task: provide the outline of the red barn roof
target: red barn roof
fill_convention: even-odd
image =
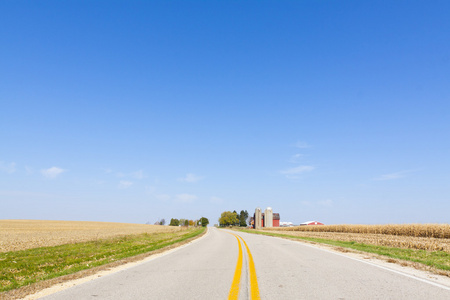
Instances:
[[[300,224],[301,225],[324,225],[323,223],[315,221],[309,221],[305,222]]]

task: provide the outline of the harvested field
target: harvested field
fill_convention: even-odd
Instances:
[[[180,227],[138,224],[122,223],[96,222],[74,221],[53,221],[31,220],[0,220],[0,252],[5,252],[22,250],[41,247],[99,240],[129,235],[133,235],[145,233],[170,232],[180,231]]]
[[[278,233],[305,237],[309,237],[360,243],[408,249],[417,249],[431,251],[444,251],[450,253],[450,224],[403,224],[401,225],[338,225],[316,226],[305,226],[282,228],[276,228],[264,229],[270,231],[274,231]]]
[[[207,230],[203,227],[187,228],[172,227],[167,229],[172,232],[162,230],[137,234],[120,235],[99,240],[95,239],[90,241],[75,243],[67,243],[55,246],[35,248],[18,251],[0,253],[0,299],[8,298],[10,294],[14,299],[18,295],[23,296],[36,291],[43,287],[72,278],[80,278],[87,274],[91,274],[98,270],[126,263],[126,262],[139,260],[165,248],[166,249],[183,243],[198,236]],[[57,279],[62,276],[67,279]]]

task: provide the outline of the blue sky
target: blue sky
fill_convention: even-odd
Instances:
[[[143,223],[159,219],[208,217],[215,224],[222,211],[271,207],[281,215],[281,220],[298,223],[314,219],[328,224],[351,223],[449,223],[450,199],[450,38],[450,3],[446,1],[4,1],[0,2],[0,219],[44,219],[105,221]]]

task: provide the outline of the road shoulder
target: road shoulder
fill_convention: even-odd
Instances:
[[[352,259],[397,273],[422,281],[425,281],[431,284],[440,286],[441,287],[450,290],[450,277],[444,275],[436,274],[430,267],[430,270],[426,270],[426,266],[415,262],[393,259],[381,255],[340,247],[313,242],[287,237],[274,236],[264,235],[271,238],[288,240],[295,242],[301,243],[307,246],[317,248],[332,253]]]

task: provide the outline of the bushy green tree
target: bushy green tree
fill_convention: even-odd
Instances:
[[[200,217],[199,223],[200,223],[202,227],[206,227],[209,223],[209,220],[207,218],[203,217],[201,219]]]
[[[169,226],[179,226],[180,223],[178,219],[176,219],[172,218],[170,222]]]
[[[219,224],[222,226],[227,226],[234,225],[239,223],[239,219],[237,213],[235,212],[226,211],[222,213],[220,218],[219,219]]]

